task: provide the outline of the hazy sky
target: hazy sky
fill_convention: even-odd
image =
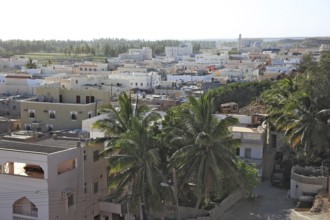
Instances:
[[[0,2],[0,39],[4,40],[11,39],[35,39],[88,40],[102,38],[146,39],[150,40],[163,39],[202,39],[237,38],[239,33],[244,37],[295,37],[330,36],[330,0],[5,0]]]

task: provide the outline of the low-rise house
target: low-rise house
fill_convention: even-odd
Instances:
[[[178,58],[184,56],[188,56],[192,55],[193,51],[193,45],[190,43],[189,43],[180,44],[180,45],[176,47],[165,47],[165,53],[166,57],[171,57]]]
[[[0,194],[6,199],[1,199],[0,204],[1,219],[24,219],[28,220],[49,219],[74,220],[89,219],[112,219],[121,215],[121,210],[120,205],[109,202],[106,198],[108,194],[107,185],[107,164],[104,158],[100,157],[98,154],[104,150],[103,144],[96,144],[82,138],[66,137],[59,135],[53,138],[39,136],[39,142],[29,143],[23,141],[35,141],[38,135],[20,132],[7,137],[12,141],[4,140],[0,140]]]
[[[37,98],[21,101],[21,118],[23,129],[41,131],[49,131],[67,129],[81,129],[82,123],[83,120],[97,115],[97,112],[101,105],[110,103],[110,99],[111,95],[109,91],[104,91],[97,88],[91,88],[87,89],[83,88],[71,89],[57,87],[45,86],[37,88]]]
[[[17,74],[12,73],[8,73],[2,81],[0,85],[0,94],[3,94],[8,96],[19,95],[28,96],[32,96],[36,94],[36,87],[40,86],[45,84],[45,81],[42,79],[36,79],[32,78],[32,75],[28,74],[21,73]]]
[[[214,114],[220,120],[230,116],[237,118],[239,120],[239,124],[231,127],[232,137],[241,140],[241,144],[237,150],[237,155],[241,158],[249,163],[256,165],[259,171],[259,176],[263,178],[264,166],[264,150],[266,146],[266,139],[265,130],[264,126],[253,127],[254,120],[252,116],[233,114]]]

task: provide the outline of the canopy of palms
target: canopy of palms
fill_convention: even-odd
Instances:
[[[237,164],[238,159],[234,153],[234,149],[240,142],[231,138],[229,127],[237,123],[237,119],[230,117],[220,121],[214,118],[213,113],[213,99],[209,94],[205,94],[198,100],[193,97],[189,97],[189,104],[185,110],[181,112],[181,119],[180,129],[176,129],[172,141],[178,143],[182,146],[174,153],[170,159],[170,166],[176,168],[182,185],[186,183],[194,183],[197,191],[198,200],[196,203],[196,209],[200,206],[202,199],[208,197],[210,192],[221,190],[221,185],[224,175],[232,175],[235,180],[239,179]]]
[[[329,122],[330,116],[330,109],[325,109],[326,106],[320,97],[315,96],[315,93],[308,83],[310,83],[307,74],[298,74],[295,78],[289,77],[275,83],[271,90],[268,91],[263,94],[263,99],[267,107],[267,112],[269,115],[268,121],[274,124],[279,131],[283,131],[291,147],[297,150],[301,150],[305,154],[321,156],[328,153],[330,149],[329,145],[330,141],[330,126]]]
[[[153,204],[152,208],[156,208],[155,204],[159,203],[160,204],[162,200],[159,193],[160,183],[163,180],[162,173],[159,169],[160,162],[160,158],[157,139],[154,136],[152,129],[154,122],[158,120],[160,116],[155,113],[150,113],[142,119],[132,118],[131,124],[132,128],[130,131],[125,133],[117,140],[115,145],[111,146],[113,154],[109,156],[111,186],[119,196],[123,192],[128,191],[131,196],[132,204],[144,203],[147,208],[150,208],[149,204]]]
[[[127,95],[126,93],[122,93],[119,97],[118,104],[118,108],[117,108],[111,104],[102,107],[101,113],[107,113],[109,114],[107,118],[103,120],[97,121],[94,125],[94,127],[98,128],[104,131],[108,136],[113,138],[120,136],[120,134],[130,131],[132,126],[131,124],[134,117],[141,119],[143,115],[147,113],[149,109],[148,107],[143,105],[141,106],[133,105],[132,103],[131,96]]]

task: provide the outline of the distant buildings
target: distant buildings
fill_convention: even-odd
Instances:
[[[176,47],[165,47],[165,53],[166,57],[173,57],[175,58],[185,56],[189,56],[193,54],[193,47],[191,43],[185,43],[180,45]]]

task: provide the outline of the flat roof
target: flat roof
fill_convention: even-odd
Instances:
[[[34,143],[19,142],[11,141],[7,141],[1,140],[0,143],[0,150],[18,151],[35,153],[44,154],[49,154],[59,152],[73,147],[71,144],[67,147],[63,147],[63,144],[62,144],[51,146],[38,142],[38,144]],[[77,146],[76,142],[78,141],[75,141],[75,146]]]
[[[239,126],[232,126],[231,129],[232,132],[237,132],[252,133],[263,133],[261,132],[256,128],[241,127]]]

